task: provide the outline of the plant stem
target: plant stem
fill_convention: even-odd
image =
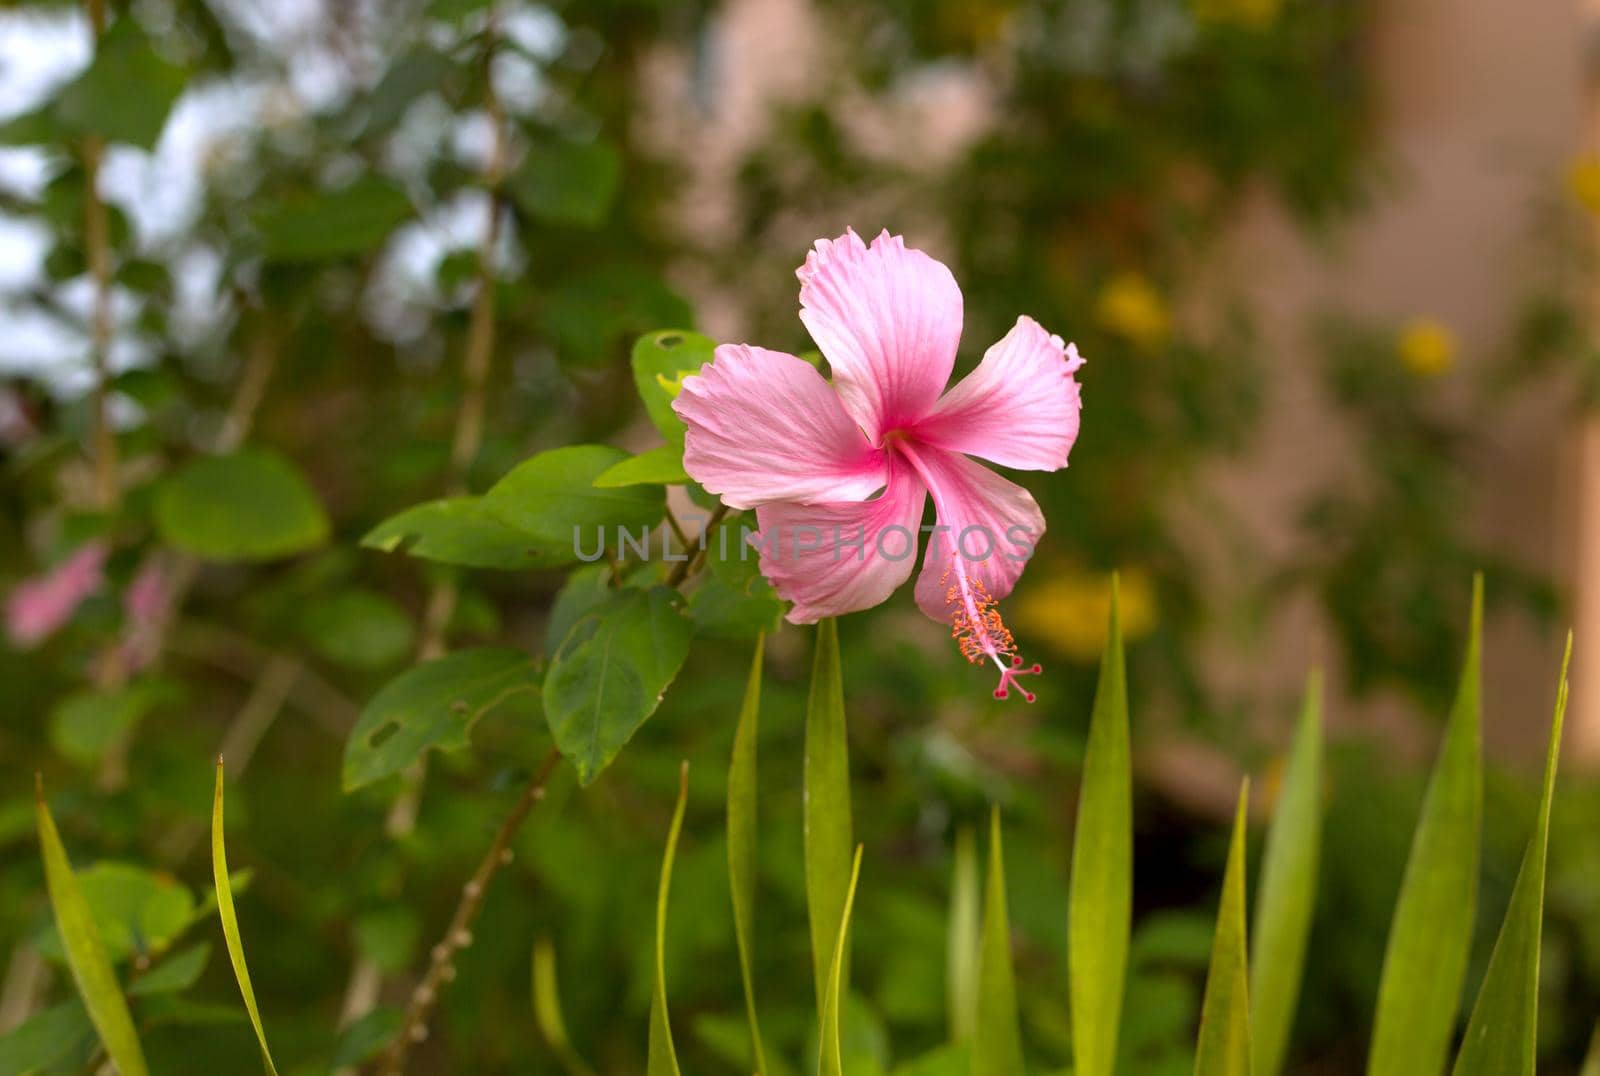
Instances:
[[[383,1076],[402,1076],[409,1050],[427,1038],[429,1019],[438,999],[439,991],[456,976],[453,961],[458,953],[472,943],[471,929],[482,907],[488,886],[500,868],[511,859],[511,843],[535,805],[544,798],[547,781],[562,756],[553,747],[500,826],[470,881],[465,885],[445,935],[432,949],[428,970],[411,995],[399,1033],[385,1053],[380,1070]]]
[[[88,135],[83,142],[82,153],[85,178],[84,201],[84,236],[85,254],[93,284],[90,349],[94,372],[92,395],[92,452],[95,498],[100,511],[113,515],[119,506],[121,494],[117,446],[109,412],[110,351],[112,340],[111,254],[107,210],[98,187],[105,142],[97,135]],[[105,27],[106,18],[103,0],[85,0],[96,51]]]
[[[702,544],[693,557],[677,563],[668,577],[666,582],[668,586],[676,587],[686,580],[691,574],[697,572],[703,565],[707,555],[707,545],[704,541],[729,513],[727,505],[719,505],[708,520],[701,534]]]

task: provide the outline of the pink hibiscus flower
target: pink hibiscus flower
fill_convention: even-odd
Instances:
[[[819,240],[799,271],[801,318],[832,368],[832,383],[796,356],[746,345],[721,345],[699,374],[686,378],[674,407],[687,426],[684,465],[691,476],[733,508],[756,509],[761,572],[793,606],[787,619],[800,624],[871,607],[883,601],[912,574],[925,502],[931,496],[936,516],[915,592],[918,605],[928,616],[949,624],[966,658],[998,666],[997,698],[1006,698],[1017,677],[1040,671],[1024,664],[994,605],[1011,591],[1046,526],[1032,495],[970,458],[975,456],[1006,467],[1053,471],[1065,466],[1079,428],[1080,394],[1074,373],[1083,363],[1076,350],[1026,316],[986,352],[978,368],[947,392],[964,317],[961,292],[947,267],[884,231],[869,247],[852,231],[835,240]]]

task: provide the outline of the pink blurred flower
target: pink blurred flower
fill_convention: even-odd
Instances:
[[[103,568],[108,552],[105,542],[91,541],[82,546],[66,559],[45,573],[17,584],[7,599],[5,612],[7,632],[14,643],[23,648],[34,646],[60,629],[82,603],[99,589],[103,581]]]
[[[992,661],[1000,671],[995,697],[1005,698],[1017,677],[1040,670],[1025,666],[994,605],[1011,591],[1046,526],[1031,494],[971,459],[975,456],[1006,467],[1053,471],[1065,466],[1079,427],[1080,395],[1074,372],[1083,364],[1076,350],[1026,316],[986,352],[978,368],[947,392],[964,316],[961,292],[947,267],[885,232],[869,246],[849,230],[837,240],[819,240],[799,271],[801,318],[831,366],[833,384],[796,356],[745,345],[722,345],[698,375],[686,378],[673,407],[687,424],[684,468],[731,507],[756,509],[762,572],[792,607],[789,620],[806,623],[880,604],[911,575],[925,500],[931,496],[937,518],[916,586],[916,600],[926,615],[948,624],[970,662]]]
[[[158,653],[168,611],[170,588],[168,574],[159,559],[152,557],[144,562],[124,592],[122,601],[125,623],[121,648],[122,658],[129,671],[138,671],[154,660]]]

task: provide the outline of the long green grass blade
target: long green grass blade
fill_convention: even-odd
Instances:
[[[757,851],[758,723],[765,635],[758,636],[736,730],[727,793],[728,861],[736,940],[754,1061],[759,1074],[769,1073],[758,1019],[753,972],[754,900]]]
[[[956,834],[947,947],[947,990],[949,1035],[952,1042],[966,1042],[974,1035],[978,992],[979,939],[981,910],[975,834],[969,827],[962,827]]]
[[[226,946],[245,1007],[259,1044],[265,1069],[272,1076],[278,1075],[269,1050],[245,958],[227,865],[224,835],[224,784],[223,761],[219,756],[216,772],[212,826],[212,851],[214,883],[218,910]]]
[[[1414,835],[1387,944],[1368,1063],[1368,1076],[1436,1076],[1443,1071],[1457,1017],[1476,913],[1482,804],[1481,711],[1482,576],[1474,581],[1469,637],[1459,687]]]
[[[36,782],[36,820],[50,903],[77,991],[107,1054],[122,1076],[148,1076],[149,1072],[130,1013],[90,909],[69,860],[43,794],[42,778]]]
[[[532,960],[532,998],[537,1026],[547,1045],[556,1056],[569,1076],[594,1076],[593,1070],[584,1062],[572,1045],[568,1036],[561,1007],[555,949],[549,938],[541,938],[535,944]]]
[[[831,964],[840,930],[851,865],[853,843],[844,701],[836,622],[827,618],[817,625],[815,658],[806,717],[804,753],[804,857],[808,911],[818,1012],[822,1012]],[[844,953],[843,994],[848,995],[849,959]]]
[[[1132,828],[1130,738],[1125,662],[1120,621],[1119,581],[1113,574],[1108,628],[1086,747],[1073,848],[1069,901],[1069,986],[1076,1076],[1110,1076],[1115,1064],[1127,966],[1131,923],[1132,875]]]
[[[1600,1023],[1598,1021],[1590,1042],[1589,1050],[1579,1076],[1600,1076]]]
[[[972,1076],[1023,1076],[1024,1068],[1016,988],[1012,958],[999,808],[991,811],[990,849],[980,952],[977,1013],[973,1050]]]
[[[1245,846],[1249,780],[1241,788],[1230,845],[1202,1009],[1195,1065],[1195,1076],[1251,1076],[1251,1033],[1248,983]]]
[[[1535,1071],[1539,974],[1546,859],[1551,811],[1568,690],[1568,669],[1573,641],[1569,632],[1557,694],[1537,819],[1456,1061],[1454,1076],[1532,1076]]]
[[[656,925],[653,984],[648,1046],[647,1076],[681,1076],[673,1042],[666,996],[665,969],[665,943],[667,912],[673,866],[686,808],[688,784],[688,764],[685,760],[680,771],[680,789],[670,827],[660,874],[656,911]]]
[[[863,848],[858,845],[855,850],[848,878],[837,940],[831,957],[821,1016],[819,1040],[819,1076],[843,1076],[843,1046],[842,1013],[843,1000],[846,994],[846,954],[849,924],[858,882]]]
[[[1321,831],[1322,709],[1321,672],[1312,672],[1307,686],[1298,727],[1263,852],[1252,935],[1250,993],[1254,1076],[1279,1076],[1293,1027],[1316,896]]]

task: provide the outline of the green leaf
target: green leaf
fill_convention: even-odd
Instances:
[[[1124,648],[1120,622],[1119,580],[1113,574],[1108,628],[1085,752],[1073,848],[1069,901],[1069,971],[1075,1071],[1083,1076],[1110,1076],[1116,1059],[1126,979],[1131,922],[1132,874],[1132,829],[1130,737]]]
[[[1229,850],[1202,1007],[1194,1076],[1251,1076],[1251,1046],[1246,923],[1246,877],[1245,846],[1249,779],[1241,788]]]
[[[50,902],[77,992],[108,1056],[124,1076],[150,1076],[128,1008],[90,908],[80,887],[43,794],[42,779],[36,785],[37,826]]]
[[[814,664],[806,713],[804,755],[804,856],[807,903],[819,1019],[823,1011],[830,966],[841,930],[851,868],[852,831],[847,739],[842,679],[836,622],[829,617],[817,624]],[[849,994],[849,965],[846,953],[840,993]]]
[[[635,385],[652,423],[672,443],[682,445],[686,430],[685,424],[671,408],[684,376],[698,372],[703,365],[712,361],[716,344],[710,338],[688,330],[663,330],[644,335],[637,340],[632,349],[631,362]]]
[[[548,937],[542,937],[535,944],[532,963],[532,994],[536,1023],[547,1045],[558,1058],[570,1076],[593,1076],[593,1071],[581,1058],[570,1043],[562,1013],[558,982],[555,948]]]
[[[65,758],[82,767],[91,768],[97,765],[112,745],[126,738],[162,696],[162,690],[147,681],[108,691],[87,689],[74,692],[61,699],[51,710],[48,721],[52,746]]]
[[[65,128],[80,135],[97,135],[108,141],[131,144],[150,151],[155,146],[173,104],[185,87],[185,71],[158,56],[136,18],[128,16],[117,18],[100,38],[91,65],[62,92],[55,105],[56,117]]]
[[[608,565],[589,565],[571,572],[552,603],[546,624],[544,651],[547,657],[553,658],[577,621],[607,601],[616,591],[611,585],[611,572]]]
[[[690,625],[682,614],[682,600],[675,590],[659,586],[648,590],[620,589],[574,624],[550,665],[543,688],[545,715],[559,751],[572,762],[582,785],[591,783],[654,711],[687,656],[691,638]]]
[[[76,873],[77,886],[93,916],[106,958],[115,964],[137,954],[158,955],[192,923],[195,903],[192,893],[169,874],[155,872],[134,864],[102,861]],[[57,931],[49,926],[36,941],[41,953],[53,959],[65,958],[67,950]]]
[[[972,1064],[968,1045],[964,1044],[948,1044],[896,1067],[892,1071],[892,1076],[969,1076]]]
[[[1589,1050],[1579,1076],[1600,1076],[1600,1021],[1598,1020],[1590,1042]]]
[[[338,259],[374,251],[398,225],[412,215],[412,205],[404,192],[392,182],[369,174],[340,189],[300,193],[257,210],[252,223],[260,234],[263,252],[269,262],[306,263]]]
[[[686,484],[692,480],[682,466],[683,444],[665,444],[625,459],[609,468],[596,477],[593,484],[598,488],[617,488],[644,484],[663,485]]]
[[[577,445],[544,452],[518,465],[485,494],[485,506],[503,521],[522,532],[547,566],[558,566],[583,560],[597,560],[604,549],[617,553],[619,529],[636,541],[661,522],[665,512],[664,490],[650,485],[598,490],[593,483],[599,475],[627,457],[619,450],[603,445]]]
[[[1531,1076],[1535,1073],[1543,901],[1550,820],[1568,691],[1568,674],[1573,640],[1569,632],[1558,686],[1538,814],[1497,939],[1456,1060],[1453,1076]]]
[[[86,1048],[93,1035],[93,1030],[82,1003],[75,998],[35,1014],[11,1031],[0,1037],[0,1076],[23,1076],[45,1070],[52,1070],[69,1054]]]
[[[730,888],[738,955],[755,1066],[758,1073],[769,1073],[757,1012],[753,971],[754,913],[757,854],[758,724],[765,636],[758,636],[743,702],[740,709],[728,775],[727,808],[727,830]]]
[[[342,1029],[333,1062],[334,1070],[363,1065],[372,1059],[400,1033],[404,1025],[404,1010],[389,1006],[379,1006]]]
[[[351,588],[318,599],[308,606],[302,619],[302,629],[315,652],[332,662],[355,669],[380,669],[403,660],[413,648],[413,629],[410,617],[393,599],[372,590]]]
[[[520,168],[508,179],[508,190],[519,207],[534,219],[551,224],[592,229],[604,222],[617,193],[621,170],[621,158],[614,146],[604,141],[585,143],[548,141],[532,146]]]
[[[722,639],[746,639],[778,630],[786,605],[760,573],[758,553],[740,540],[743,524],[738,520],[723,523],[705,536],[707,572],[689,597],[689,615],[699,634]]]
[[[458,750],[468,747],[472,728],[486,713],[513,700],[529,701],[538,686],[532,657],[517,648],[482,648],[465,649],[407,670],[385,685],[364,709],[345,747],[342,784],[347,792],[403,771],[429,749]]]
[[[990,847],[981,942],[976,1023],[972,1051],[974,1076],[1022,1076],[1025,1071],[1020,1030],[1016,985],[1013,967],[999,809],[991,810]]]
[[[259,1014],[244,954],[226,859],[224,828],[224,777],[222,760],[218,757],[212,817],[212,855],[213,877],[219,914],[226,946],[245,1007],[259,1044],[265,1069],[270,1076],[277,1076]]]
[[[128,987],[128,995],[133,996],[147,996],[184,991],[193,986],[205,969],[211,953],[211,943],[201,942],[165,958],[149,972],[133,980]]]
[[[543,327],[556,343],[558,360],[564,365],[609,364],[627,341],[656,325],[689,323],[693,316],[692,307],[653,269],[612,259],[593,268],[570,271],[544,292],[539,310]]]
[[[680,1071],[674,1048],[667,1004],[665,976],[665,944],[668,903],[673,866],[687,802],[688,786],[688,764],[685,760],[681,767],[679,792],[670,827],[660,874],[656,907],[652,999],[650,1017],[646,1076],[678,1076]]]
[[[1250,987],[1254,1076],[1278,1076],[1290,1042],[1316,895],[1321,826],[1322,686],[1320,673],[1313,672],[1308,682],[1298,728],[1263,852],[1254,922]]]
[[[458,497],[427,502],[410,507],[378,524],[360,540],[363,546],[388,552],[398,552],[422,559],[468,567],[514,571],[536,569],[565,562],[565,549],[556,557],[492,511],[481,497]]]
[[[1413,838],[1387,944],[1368,1063],[1368,1076],[1437,1076],[1443,1070],[1456,1021],[1472,938],[1478,885],[1483,784],[1480,754],[1482,576],[1474,580],[1469,638],[1459,686]]]
[[[155,524],[163,540],[172,547],[204,559],[217,561],[264,560],[292,555],[316,547],[328,539],[329,521],[313,490],[289,462],[273,451],[253,449],[226,456],[201,457],[191,461],[160,485],[155,500]]]
[[[966,1043],[974,1034],[977,1014],[981,916],[976,840],[972,829],[964,826],[957,832],[954,855],[947,946],[947,972],[948,1031],[952,1043]]]
[[[843,898],[837,936],[829,962],[827,978],[820,1015],[819,1076],[843,1076],[845,1070],[841,1008],[847,993],[848,959],[847,955],[848,933],[859,876],[862,856],[862,845],[856,845]]]

